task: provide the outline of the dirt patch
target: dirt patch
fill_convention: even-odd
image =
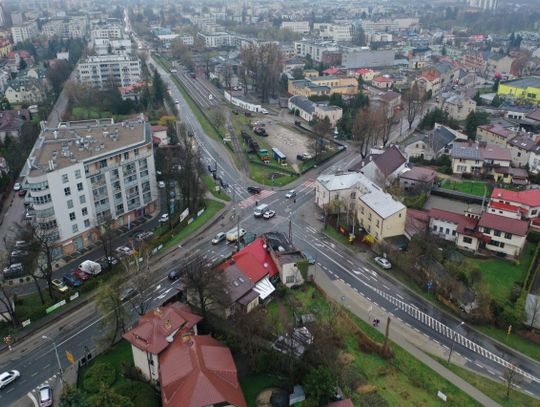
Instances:
[[[374,392],[377,390],[376,386],[375,386],[367,384],[365,385],[361,385],[356,388],[356,393],[361,394],[366,394]]]
[[[309,137],[299,132],[294,131],[275,122],[274,119],[265,119],[265,128],[268,134],[267,142],[274,147],[278,148],[283,153],[286,155],[289,166],[293,167],[295,171],[300,171],[298,166],[299,162],[296,158],[297,154],[302,154],[308,152]]]
[[[271,398],[273,394],[287,394],[285,390],[275,387],[271,387],[273,388],[268,388],[263,390],[259,394],[256,399],[256,403],[257,407],[273,407],[272,403],[271,402]]]
[[[346,365],[352,363],[357,358],[353,354],[345,352],[341,352],[338,357],[339,361],[343,364]]]

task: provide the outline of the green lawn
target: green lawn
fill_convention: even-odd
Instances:
[[[279,173],[279,170],[271,167],[267,167],[262,165],[258,165],[248,161],[248,165],[249,173],[250,178],[259,183],[263,185],[280,187],[288,184],[296,179],[296,176],[288,173],[282,172],[283,176],[275,177],[274,182],[272,182],[271,175],[273,173]]]
[[[460,182],[448,179],[442,183],[441,187],[445,189],[457,191],[474,195],[479,196],[484,196],[485,192],[487,197],[490,191],[489,187],[485,183],[473,181],[462,181]]]
[[[323,233],[332,239],[336,241],[345,245],[350,246],[349,240],[348,237],[340,233],[340,232],[330,225],[327,225]]]
[[[519,407],[540,406],[540,400],[528,396],[520,392],[516,389],[512,389],[509,398],[506,397],[507,386],[502,380],[499,382],[491,380],[485,377],[472,372],[468,370],[452,364],[448,365],[444,359],[436,358],[439,362],[473,386],[479,389],[479,390],[504,407]]]
[[[204,183],[208,189],[212,194],[215,197],[225,201],[230,201],[231,199],[224,191],[222,188],[218,193],[215,189],[216,184],[212,177],[209,175],[204,175],[203,174],[202,179]]]
[[[74,120],[96,119],[110,117],[113,115],[109,112],[100,111],[100,109],[91,105],[90,107],[74,107],[72,110],[71,115]]]
[[[256,398],[259,393],[266,388],[275,386],[279,387],[281,382],[279,378],[274,377],[267,375],[259,374],[255,374],[240,379],[240,383],[244,396],[249,407],[257,407]]]
[[[507,335],[508,331],[491,326],[478,326],[477,329],[487,335],[490,336],[509,347],[518,351],[540,362],[540,346],[537,344],[529,340],[514,333]]]
[[[535,247],[532,243],[527,243],[518,262],[516,263],[493,257],[488,259],[465,258],[465,260],[471,267],[479,269],[482,273],[482,281],[488,286],[491,295],[493,299],[502,304],[509,299],[514,282],[522,282],[525,277],[530,264]]]

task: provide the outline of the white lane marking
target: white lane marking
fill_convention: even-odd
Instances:
[[[35,407],[38,407],[38,402],[37,400],[31,392],[28,392],[27,395],[30,399]]]

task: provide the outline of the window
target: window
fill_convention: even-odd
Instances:
[[[84,227],[88,228],[90,225],[90,221],[87,219],[85,219],[84,222]]]
[[[62,174],[62,181],[63,183],[67,183],[69,182],[68,175],[66,174]]]
[[[129,152],[125,152],[123,155],[124,159],[125,160],[129,159]]]
[[[75,177],[76,179],[80,179],[81,177],[81,171],[79,170],[75,170]]]
[[[71,199],[67,201],[67,205],[68,209],[72,209],[73,207],[73,202]]]
[[[88,214],[88,212],[87,207],[83,207],[81,213],[82,211],[82,216],[87,216]]]
[[[134,155],[137,156],[139,155],[139,149],[137,148],[135,149],[134,150]]]
[[[501,235],[501,231],[497,230],[495,230],[494,233],[495,236],[500,237]]]
[[[450,232],[449,228],[446,228],[445,234],[447,234],[447,236]]]
[[[507,239],[512,239],[512,234],[510,233],[505,233],[505,236],[503,236]]]
[[[70,187],[66,187],[65,189],[64,187],[64,192],[65,196],[70,196],[71,194]]]
[[[484,228],[484,233],[489,234],[491,233],[491,229],[489,228]]]
[[[372,217],[371,213],[369,213],[368,217],[368,221],[369,219],[371,222]]]
[[[378,219],[376,222],[376,227],[379,227],[379,223],[380,223]]]
[[[356,197],[356,193],[355,192],[351,192],[350,197],[351,199],[355,199]]]
[[[294,283],[295,281],[295,280],[294,276],[286,276],[286,283],[289,284]]]
[[[70,212],[69,215],[69,219],[72,221],[76,219],[75,212]]]
[[[73,233],[77,233],[78,231],[78,226],[77,224],[73,224],[72,227],[72,231]]]
[[[444,230],[442,226],[440,227],[439,228],[439,232],[442,233],[443,233],[443,229]]]
[[[537,210],[535,209],[531,211],[531,215],[536,215],[537,214]]]
[[[472,238],[468,237],[463,237],[463,242],[467,244],[471,244],[472,242]]]
[[[83,184],[81,183],[77,183],[77,189],[78,191],[82,191],[83,189]]]
[[[456,236],[456,230],[453,230],[452,232],[452,236]]]
[[[105,159],[101,160],[99,162],[99,168],[103,168],[107,167],[107,160]]]
[[[437,225],[433,225],[433,231],[436,232],[437,230]]]
[[[84,204],[86,203],[86,199],[85,195],[80,195],[79,198],[80,204]]]

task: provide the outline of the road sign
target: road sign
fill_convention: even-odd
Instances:
[[[73,364],[75,364],[75,359],[73,355],[73,354],[66,350],[65,352],[66,354],[67,359]]]
[[[66,304],[66,300],[63,300],[53,305],[46,309],[46,314],[48,314],[52,312],[57,309]]]

